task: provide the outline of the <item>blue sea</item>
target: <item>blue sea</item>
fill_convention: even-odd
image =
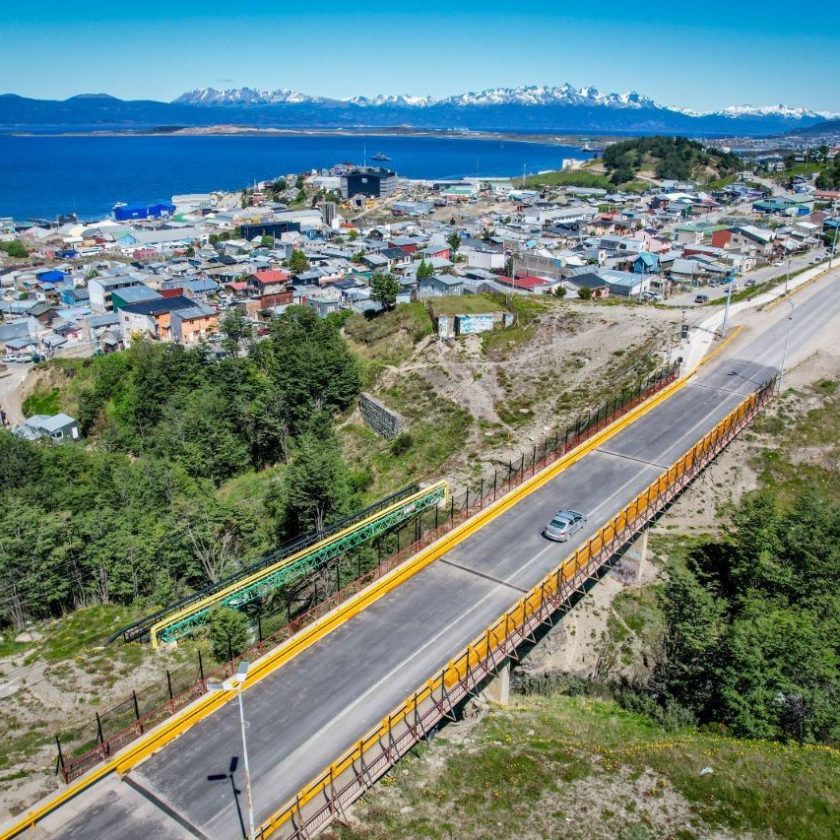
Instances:
[[[509,176],[560,168],[563,158],[583,158],[591,156],[573,147],[521,141],[430,137],[386,136],[171,136],[13,135],[0,133],[0,216],[10,216],[20,221],[35,218],[49,219],[73,211],[83,220],[102,218],[119,201],[134,203],[169,200],[173,194],[235,189],[280,175],[349,162],[358,164],[380,152],[392,159],[386,165],[408,178],[439,178]]]

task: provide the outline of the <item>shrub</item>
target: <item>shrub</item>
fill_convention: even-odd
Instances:
[[[407,432],[403,432],[394,439],[391,444],[391,454],[398,456],[404,454],[412,448],[414,442],[411,434]]]
[[[238,610],[223,606],[219,606],[212,610],[209,621],[209,636],[214,656],[220,661],[226,661],[242,652],[247,645],[249,632],[249,624],[247,616]]]

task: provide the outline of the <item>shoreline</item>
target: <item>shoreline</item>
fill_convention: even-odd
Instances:
[[[606,144],[620,139],[618,135],[602,134],[585,135],[572,133],[543,134],[527,133],[520,134],[499,131],[409,128],[400,126],[386,127],[311,128],[307,127],[285,128],[219,124],[210,126],[168,127],[141,129],[108,129],[88,131],[59,131],[44,133],[23,130],[6,132],[8,136],[19,137],[183,137],[209,136],[320,137],[342,136],[355,137],[430,137],[442,139],[517,142],[557,146],[581,147],[591,144],[601,147]]]

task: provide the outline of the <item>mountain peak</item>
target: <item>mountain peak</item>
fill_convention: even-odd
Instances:
[[[406,94],[351,97],[341,101],[358,107],[369,108],[393,106],[409,108],[426,108],[434,105],[447,106],[518,105],[584,105],[620,108],[660,108],[656,102],[634,91],[623,93],[603,93],[594,87],[576,88],[567,82],[558,86],[540,85],[526,85],[513,88],[501,87],[460,94],[440,99]],[[186,92],[173,101],[178,104],[211,106],[269,105],[310,102],[329,102],[334,100],[310,96],[287,88],[273,91],[244,87],[236,89],[218,90],[214,88],[203,88]]]
[[[246,87],[241,88],[220,90],[211,87],[191,90],[172,100],[176,104],[199,105],[209,106],[220,105],[262,105],[293,104],[324,101],[320,98],[308,96],[297,91],[283,88],[272,91]]]

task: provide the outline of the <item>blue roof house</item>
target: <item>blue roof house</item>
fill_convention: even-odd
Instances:
[[[658,273],[660,270],[659,256],[648,252],[640,252],[632,264],[632,271],[636,274],[649,274]]]

